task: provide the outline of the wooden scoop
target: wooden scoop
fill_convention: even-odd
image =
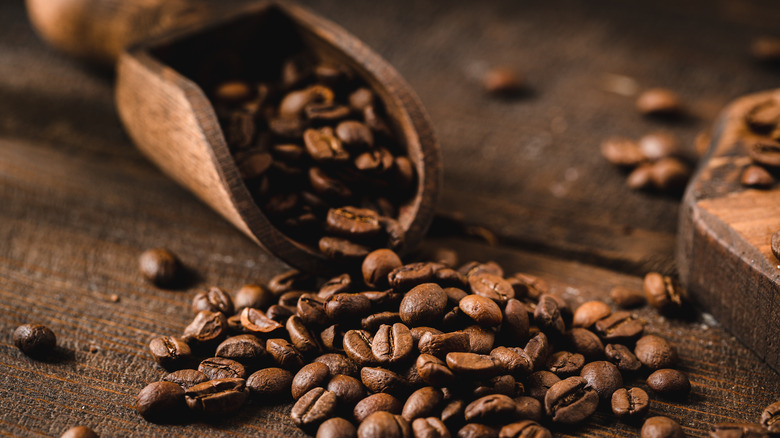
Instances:
[[[39,33],[54,46],[79,57],[104,63],[116,60],[116,102],[122,122],[139,149],[164,172],[196,195],[253,240],[291,265],[309,272],[326,272],[334,269],[333,263],[318,252],[294,241],[274,227],[253,199],[241,178],[211,103],[195,78],[199,77],[197,57],[217,52],[230,52],[245,56],[257,56],[265,46],[278,50],[292,44],[302,44],[322,59],[334,61],[351,67],[376,93],[382,101],[400,142],[404,145],[417,173],[417,184],[414,197],[400,208],[398,220],[406,233],[407,250],[421,240],[432,220],[441,179],[439,147],[434,137],[430,121],[419,100],[409,86],[389,64],[359,40],[335,24],[297,6],[267,2],[249,4],[233,1],[215,11],[215,2],[204,1],[128,0],[27,0],[28,13]]]

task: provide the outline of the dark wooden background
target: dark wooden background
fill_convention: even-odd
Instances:
[[[669,129],[680,135],[692,157],[694,135],[709,124],[723,105],[741,94],[780,86],[780,72],[752,63],[746,49],[753,36],[779,31],[780,10],[775,1],[680,1],[558,0],[463,2],[374,2],[322,0],[307,2],[312,9],[337,22],[373,47],[406,77],[429,110],[442,145],[446,182],[439,210],[494,229],[502,242],[497,248],[460,237],[429,239],[426,249],[442,245],[458,250],[462,259],[497,260],[511,270],[543,275],[573,305],[594,297],[606,298],[612,285],[641,286],[641,276],[651,268],[672,274],[678,199],[632,192],[623,186],[624,175],[607,165],[597,152],[600,141],[610,135],[640,136],[654,129]],[[163,374],[146,355],[147,340],[156,335],[179,333],[190,319],[189,301],[197,289],[214,284],[232,291],[247,281],[264,281],[285,268],[144,160],[124,134],[113,107],[111,77],[80,66],[43,45],[27,25],[22,0],[0,1],[0,434],[7,436],[57,436],[71,425],[87,424],[104,436],[300,435],[286,417],[289,406],[273,408],[250,405],[224,423],[158,426],[144,422],[131,408],[137,391]],[[642,310],[651,331],[670,338],[682,356],[682,368],[690,373],[694,389],[688,404],[654,401],[651,412],[676,417],[691,436],[704,436],[710,424],[725,421],[755,421],[764,406],[780,398],[780,378],[705,315],[690,322],[666,321],[649,309]],[[613,92],[615,75],[629,77],[639,89],[664,85],[680,92],[689,107],[692,117],[671,125],[641,118],[633,110],[633,97]],[[170,246],[200,278],[188,291],[163,291],[145,284],[137,273],[136,258],[143,249]],[[24,322],[41,322],[55,330],[62,348],[59,362],[36,362],[22,355],[11,343],[12,329]],[[479,75],[494,64],[510,65],[526,73],[533,94],[517,101],[492,100],[481,93]],[[635,436],[638,431],[601,413],[578,436]]]

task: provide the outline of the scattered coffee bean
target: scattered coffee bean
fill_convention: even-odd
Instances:
[[[537,370],[541,369],[545,364],[546,366],[547,359],[551,351],[550,345],[547,337],[544,333],[539,332],[530,339],[524,348],[524,350],[531,361],[533,365],[533,369]]]
[[[653,171],[653,164],[642,164],[634,169],[629,175],[626,180],[627,187],[633,190],[647,190],[653,188],[654,184],[652,175]]]
[[[682,149],[678,138],[670,132],[661,131],[647,134],[640,138],[638,142],[641,152],[646,159],[654,162],[666,158],[682,155]]]
[[[383,392],[391,394],[398,397],[405,395],[408,391],[409,387],[408,382],[400,375],[388,369],[377,367],[363,367],[360,373],[361,380],[365,387],[374,393]]]
[[[545,294],[540,297],[534,313],[534,321],[544,330],[551,330],[556,333],[563,333],[565,330],[565,323],[561,314],[558,301],[553,296]]]
[[[576,353],[583,355],[586,359],[591,360],[599,358],[604,355],[604,345],[596,334],[589,330],[582,328],[574,328],[566,334],[566,339]]]
[[[294,423],[300,427],[305,428],[318,425],[333,416],[336,411],[337,405],[337,399],[335,394],[320,387],[311,390],[298,399],[291,411],[291,417]]]
[[[587,381],[589,387],[595,390],[602,401],[610,401],[614,392],[623,386],[623,380],[619,370],[613,363],[606,361],[595,361],[587,364],[581,369],[580,376]]]
[[[198,313],[191,323],[184,329],[184,336],[185,340],[191,340],[197,344],[204,346],[217,344],[223,340],[227,334],[228,328],[227,319],[223,313],[205,310]]]
[[[512,398],[501,394],[493,394],[478,399],[467,405],[464,412],[466,421],[472,422],[492,423],[498,421],[505,421],[513,418],[516,413],[516,406]]]
[[[640,149],[639,144],[635,141],[630,139],[619,137],[615,137],[605,140],[601,145],[601,152],[604,158],[613,165],[624,167],[633,167],[637,166],[647,159]]]
[[[501,366],[499,362],[490,356],[480,354],[464,352],[453,352],[446,355],[446,364],[454,373],[479,378],[490,377],[501,372]]]
[[[482,327],[478,325],[475,325],[464,328],[461,332],[468,335],[469,343],[469,348],[471,352],[479,354],[489,354],[493,347],[495,340],[495,332],[490,328]]]
[[[616,364],[619,370],[626,372],[636,372],[641,368],[642,364],[629,348],[621,344],[608,344],[605,348],[605,354],[610,361]]]
[[[88,427],[84,426],[77,426],[69,429],[60,436],[60,438],[98,438],[98,434]]]
[[[231,337],[222,342],[216,349],[215,356],[240,362],[245,365],[249,364],[253,364],[265,356],[265,348],[262,342],[254,335],[245,334]]]
[[[769,167],[780,167],[780,142],[770,138],[760,137],[753,138],[745,139],[745,144],[749,156],[754,163]]]
[[[192,305],[192,309],[195,314],[201,311],[206,310],[214,312],[221,312],[227,316],[234,314],[234,304],[229,294],[217,287],[212,287],[206,292],[199,293],[193,298]]]
[[[535,398],[528,396],[519,396],[514,399],[516,407],[517,417],[520,418],[529,419],[535,421],[542,421],[544,413],[544,407],[542,403]]]
[[[424,382],[438,387],[445,386],[451,383],[456,379],[453,373],[444,361],[432,355],[423,353],[416,359],[416,368],[419,375]]]
[[[769,434],[760,424],[748,423],[720,423],[715,425],[714,425],[710,431],[709,436],[713,438],[768,438]]]
[[[740,179],[740,181],[743,186],[760,189],[767,189],[774,185],[775,179],[766,169],[761,166],[755,165],[748,165],[742,172]]]
[[[285,369],[294,370],[300,369],[305,363],[304,356],[290,343],[287,340],[274,338],[275,339],[269,339],[266,343],[266,350],[275,362],[281,367]]]
[[[256,309],[247,307],[243,309],[240,315],[240,322],[243,329],[251,333],[259,335],[267,335],[279,332],[283,327],[281,324],[275,321]]]
[[[649,304],[654,307],[660,312],[667,314],[673,314],[681,309],[683,302],[682,289],[671,277],[662,275],[655,272],[651,272],[645,275],[643,284],[645,295]]]
[[[612,411],[617,417],[634,420],[645,416],[649,410],[650,403],[649,398],[646,392],[640,388],[628,388],[630,389],[622,388],[617,389],[612,395],[611,400],[611,405]]]
[[[518,347],[514,347],[510,348],[501,346],[494,349],[490,352],[490,356],[499,363],[503,371],[515,375],[524,375],[530,373],[532,370],[533,365],[531,360],[527,355],[524,350]]]
[[[344,418],[334,417],[323,422],[319,427],[316,434],[316,438],[355,438],[357,435],[357,430],[353,424]]]
[[[330,369],[322,363],[314,362],[306,365],[301,368],[294,377],[291,386],[291,392],[293,399],[297,400],[311,390],[317,387],[325,387],[330,378]]]
[[[274,295],[279,296],[282,294],[291,290],[308,290],[314,286],[314,277],[308,274],[293,269],[274,276],[268,283],[268,288]]]
[[[268,289],[261,285],[257,284],[248,284],[241,287],[236,293],[233,299],[233,303],[236,311],[239,313],[245,308],[249,307],[259,309],[266,309],[273,304],[274,300],[273,294]]]
[[[545,397],[550,387],[562,380],[554,373],[547,371],[538,371],[529,375],[527,381],[526,390],[528,395],[542,402],[545,400]]]
[[[490,327],[496,326],[500,324],[503,317],[502,312],[498,305],[491,299],[484,296],[475,294],[467,296],[461,300],[458,305],[462,311],[480,325]],[[483,277],[491,274],[483,274],[477,277]]]
[[[515,96],[524,91],[525,86],[525,82],[521,75],[514,69],[507,67],[495,67],[486,72],[482,80],[485,91],[493,95],[503,97],[508,97]]]
[[[643,293],[639,291],[623,287],[617,286],[610,291],[610,297],[615,303],[618,306],[625,309],[629,309],[642,306],[647,302]]]
[[[179,385],[185,390],[189,389],[191,387],[209,380],[208,376],[197,370],[193,369],[183,369],[172,372],[161,379],[164,381],[175,383]]]
[[[676,93],[670,90],[663,88],[651,88],[641,93],[637,99],[636,104],[637,109],[642,115],[657,116],[676,116],[682,114],[683,108],[680,99]]]
[[[500,429],[499,438],[552,438],[552,435],[549,430],[540,425],[535,421],[531,419],[509,424]]]
[[[353,377],[344,375],[337,375],[331,378],[327,385],[326,389],[334,393],[339,401],[340,406],[354,407],[358,402],[366,397],[366,388],[359,380]]]
[[[394,415],[388,412],[380,411],[372,414],[362,422],[358,428],[357,434],[358,438],[411,438],[411,425],[399,415]]]
[[[372,287],[378,287],[385,288],[389,286],[388,278],[388,274],[394,270],[402,266],[402,262],[396,253],[388,249],[381,249],[371,252],[364,260],[362,266],[363,279],[367,286]]]
[[[446,310],[447,300],[447,296],[439,285],[432,283],[425,283],[414,287],[404,295],[400,305],[399,312],[402,320],[406,325],[411,327],[423,325],[430,325],[438,323]]]
[[[292,343],[298,351],[305,355],[314,356],[322,353],[323,348],[321,345],[320,339],[310,330],[299,316],[293,315],[286,322],[285,327],[290,337]]]
[[[429,386],[417,390],[410,395],[407,399],[402,410],[401,416],[406,420],[410,422],[417,418],[433,415],[443,400],[443,394],[440,389]]]
[[[158,286],[167,287],[174,285],[178,279],[181,269],[181,264],[177,256],[170,251],[164,248],[157,248],[148,250],[142,253],[138,260],[140,272],[147,280]]]
[[[687,375],[680,371],[673,369],[659,369],[648,376],[647,381],[647,385],[655,392],[668,397],[683,397],[687,396],[691,389],[691,385]]]
[[[655,335],[645,335],[637,341],[635,349],[635,355],[642,364],[653,370],[657,370],[663,368],[669,368],[677,362],[677,354],[675,350],[665,339]]]
[[[34,358],[44,358],[53,353],[56,346],[56,336],[52,330],[45,326],[38,324],[24,324],[19,326],[14,330],[13,337],[14,345],[25,354]]]
[[[685,435],[680,425],[675,421],[670,418],[662,416],[657,416],[655,417],[651,417],[644,421],[640,434],[641,438],[683,438]]]
[[[547,365],[547,369],[551,372],[555,373],[559,378],[567,377],[578,374],[586,362],[583,355],[566,351],[560,351],[553,354],[548,358]]]
[[[638,338],[642,333],[644,329],[644,323],[636,319],[628,312],[615,312],[609,316],[595,323],[595,329],[597,333],[605,341],[622,343],[631,342]]]
[[[359,369],[356,363],[342,354],[332,353],[328,353],[314,359],[315,362],[319,362],[325,364],[330,370],[332,375],[336,375],[341,374],[353,377],[359,377]]]
[[[382,325],[377,331],[371,343],[371,351],[378,364],[393,364],[404,361],[410,357],[412,353],[414,345],[410,330],[404,325],[400,323],[396,323],[392,325]]]
[[[184,404],[185,390],[179,385],[175,383],[164,381],[151,383],[140,391],[136,399],[135,407],[138,413],[146,420],[152,422],[160,423],[172,421],[178,418],[184,410]]]
[[[376,393],[369,396],[358,402],[353,410],[354,417],[357,422],[361,422],[374,413],[379,412],[387,412],[393,414],[400,414],[402,411],[403,405],[398,399],[391,395],[386,393]]]
[[[182,340],[178,338],[170,336],[164,336],[152,339],[149,344],[149,350],[154,360],[162,367],[171,370],[187,366],[192,358],[192,353],[188,344]]]
[[[284,400],[290,397],[292,381],[294,377],[290,371],[279,368],[266,368],[257,371],[250,375],[246,382],[246,386],[252,394],[262,400],[267,399],[279,399]]]
[[[611,315],[611,309],[606,303],[599,301],[589,301],[579,306],[574,312],[572,324],[575,327],[589,328],[599,320]]]
[[[780,411],[780,402],[775,402],[765,408],[761,415],[760,420],[761,425],[765,427],[767,431],[771,433],[776,434],[780,432]]]
[[[545,396],[545,406],[546,412],[551,418],[553,422],[567,424],[575,424],[583,421],[592,415],[597,409],[599,402],[599,395],[594,389],[590,388],[587,381],[581,377],[574,376],[556,383],[548,390]]]

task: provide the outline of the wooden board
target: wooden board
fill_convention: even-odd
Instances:
[[[640,274],[652,267],[672,272],[677,200],[635,193],[623,188],[623,175],[603,162],[597,151],[599,141],[611,134],[636,136],[667,125],[642,119],[632,111],[633,99],[602,90],[605,73],[633,76],[640,85],[667,85],[678,89],[694,108],[697,119],[669,127],[689,141],[733,96],[777,85],[780,75],[749,63],[743,51],[751,35],[775,29],[780,13],[769,1],[704,2],[645,2],[635,5],[603,0],[596,5],[565,1],[452,3],[315,1],[309,6],[359,36],[397,67],[420,95],[431,114],[443,148],[446,187],[440,209],[496,229],[507,246],[492,249],[458,239],[445,242],[469,258],[500,260],[510,271],[523,270],[544,276],[572,303],[591,297],[606,297],[612,285],[640,286]],[[111,78],[80,66],[40,44],[26,23],[21,0],[0,3],[0,240],[0,406],[0,432],[10,436],[55,436],[73,424],[88,424],[105,436],[286,435],[298,433],[285,418],[287,406],[271,410],[251,405],[225,423],[166,427],[149,425],[131,410],[134,395],[147,383],[163,374],[144,353],[149,337],[181,331],[189,317],[189,301],[197,289],[216,283],[232,291],[246,281],[265,280],[285,268],[183,189],[171,182],[141,156],[124,134],[113,109]],[[765,405],[780,398],[780,378],[721,328],[697,322],[664,324],[651,310],[642,310],[653,331],[669,338],[678,348],[695,387],[689,406],[655,402],[652,410],[679,418],[691,436],[704,436],[709,423],[754,420]],[[147,247],[170,246],[200,277],[190,289],[178,292],[160,291],[145,284],[136,273],[136,256]],[[515,103],[484,98],[475,79],[481,69],[493,63],[511,64],[528,72],[535,96]],[[58,333],[65,360],[59,363],[39,363],[26,358],[10,344],[13,327],[28,320],[48,324]],[[637,431],[601,415],[581,436],[635,436]]]

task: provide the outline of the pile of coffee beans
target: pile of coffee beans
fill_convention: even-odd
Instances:
[[[397,219],[400,211],[415,195],[416,170],[389,121],[380,97],[346,65],[319,59],[307,52],[287,58],[275,76],[264,81],[230,80],[218,85],[210,94],[229,146],[246,186],[262,211],[277,228],[291,238],[311,248],[317,248],[329,258],[359,260],[374,248],[387,247],[399,250],[404,241],[404,231]]]
[[[771,188],[776,183],[772,172],[780,166],[780,102],[776,99],[769,99],[758,104],[748,111],[744,119],[748,133],[743,142],[752,163],[744,168],[741,177],[741,183],[745,186],[762,189]]]
[[[626,179],[627,186],[634,190],[653,190],[665,193],[679,193],[685,186],[691,175],[692,170],[685,157],[679,141],[674,135],[668,132],[662,131],[648,134],[642,137],[637,141],[622,137],[616,137],[608,139],[601,144],[601,152],[604,158],[612,164],[621,168],[631,170]]]
[[[662,337],[645,333],[645,322],[626,311],[614,311],[606,302],[590,301],[573,309],[541,279],[524,273],[507,275],[499,264],[470,262],[456,268],[456,263],[420,262],[406,264],[390,249],[377,249],[364,258],[359,272],[344,273],[316,286],[314,277],[293,270],[273,278],[267,285],[246,285],[232,296],[217,287],[197,294],[191,303],[195,317],[180,336],[164,336],[150,340],[149,349],[156,363],[172,372],[139,392],[136,409],[147,421],[166,422],[184,415],[221,416],[237,410],[248,401],[279,404],[292,399],[291,420],[303,430],[321,437],[488,437],[551,436],[550,430],[583,423],[600,408],[633,425],[648,413],[652,398],[640,385],[643,380],[653,395],[674,401],[684,400],[692,387],[686,374],[674,368],[678,359],[676,349]],[[680,294],[669,278],[656,273],[646,278],[645,287],[650,302],[673,306]],[[656,432],[669,429],[670,420],[654,419],[644,426],[643,437],[678,436]]]

